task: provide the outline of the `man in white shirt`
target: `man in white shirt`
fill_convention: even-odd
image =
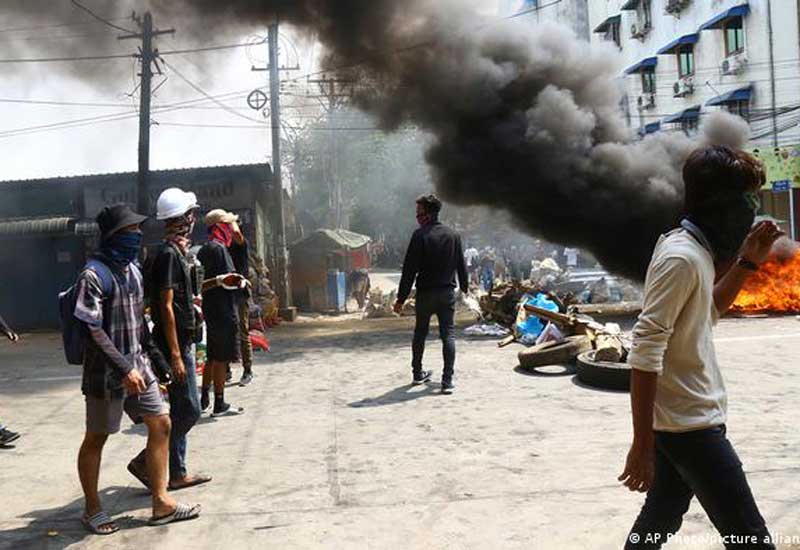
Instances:
[[[768,530],[756,504],[737,455],[726,436],[727,395],[714,351],[712,327],[732,304],[745,280],[766,260],[773,244],[782,235],[774,223],[765,222],[752,226],[759,204],[757,192],[765,179],[762,165],[752,155],[723,146],[704,147],[692,153],[684,166],[685,214],[681,227],[659,238],[647,272],[643,310],[633,331],[633,347],[628,360],[631,367],[631,398],[634,435],[623,473],[619,478],[631,491],[647,492],[646,501],[628,537],[625,549],[658,548],[677,532],[693,496],[697,496],[728,548],[774,549]]]

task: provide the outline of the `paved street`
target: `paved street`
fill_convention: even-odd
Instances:
[[[146,527],[150,499],[124,467],[144,443],[143,431],[124,420],[122,432],[108,440],[101,477],[105,505],[123,529],[107,539],[87,535],[78,522],[82,501],[74,464],[83,428],[83,405],[78,368],[63,364],[56,334],[26,336],[19,346],[0,345],[0,419],[24,434],[15,448],[0,450],[0,548],[177,548],[376,549],[619,549],[644,498],[621,489],[617,481],[630,438],[628,394],[584,389],[558,367],[538,376],[514,371],[517,346],[499,350],[493,340],[465,340],[460,330],[456,395],[438,396],[437,385],[408,387],[410,320],[383,320],[287,326],[272,334],[274,353],[260,356],[253,385],[228,389],[230,400],[247,408],[244,417],[201,421],[190,436],[190,467],[215,477],[211,484],[177,493],[181,500],[203,503],[200,520],[161,528]],[[738,450],[764,515],[774,535],[800,537],[800,432],[797,428],[800,342],[800,323],[795,317],[724,320],[718,330],[718,347],[730,394],[729,434]],[[715,533],[695,502],[679,534],[700,537],[698,543],[675,541],[665,548],[722,548],[701,539]],[[440,344],[431,340],[427,362],[440,374]]]

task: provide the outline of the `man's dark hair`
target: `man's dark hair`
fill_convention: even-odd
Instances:
[[[442,203],[440,199],[433,194],[425,194],[418,197],[416,201],[416,204],[422,205],[427,213],[434,216],[438,215],[442,208]]]
[[[683,168],[683,179],[685,187],[685,212],[690,213],[695,212],[700,208],[707,208],[710,202],[737,194],[757,190],[766,182],[766,175],[762,163],[749,153],[726,146],[717,145],[699,148],[690,154]]]

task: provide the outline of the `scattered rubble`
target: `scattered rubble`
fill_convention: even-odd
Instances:
[[[504,337],[508,337],[510,330],[496,323],[491,323],[489,324],[479,324],[468,327],[464,330],[464,334],[471,336],[481,336]]]

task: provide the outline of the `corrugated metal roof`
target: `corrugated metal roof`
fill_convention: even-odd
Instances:
[[[56,217],[54,218],[33,218],[11,219],[0,220],[0,237],[40,236],[69,233],[73,231],[75,219],[68,217]]]
[[[315,241],[322,242],[327,242],[335,246],[352,250],[360,248],[368,244],[372,239],[368,236],[342,229],[319,229],[291,246],[295,247],[309,244]]]
[[[70,175],[36,178],[29,178],[13,180],[0,181],[0,185],[4,184],[25,183],[50,183],[97,178],[112,176],[120,177],[125,176],[136,177],[137,172],[126,171],[124,172],[114,172]],[[267,167],[272,170],[270,163],[254,163],[252,164],[241,164],[221,165],[155,170],[150,171],[150,176],[166,175],[180,173],[185,173],[195,171],[209,171],[225,169],[238,168],[244,169],[258,167]]]

